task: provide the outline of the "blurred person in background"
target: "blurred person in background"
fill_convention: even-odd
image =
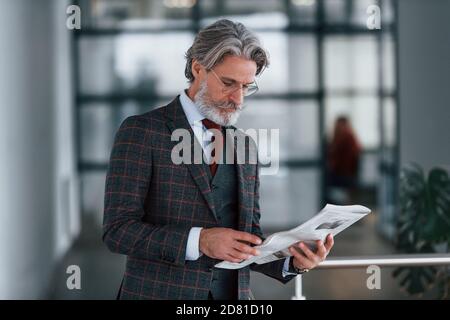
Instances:
[[[122,124],[115,138],[106,179],[103,239],[111,251],[127,255],[126,269],[118,299],[250,299],[250,268],[285,283],[297,275],[313,268],[325,259],[333,245],[332,235],[328,236],[325,242],[319,241],[317,251],[313,252],[300,242],[290,248],[293,256],[262,265],[255,264],[236,270],[213,268],[219,261],[239,262],[259,253],[253,246],[261,243],[263,236],[260,225],[258,164],[224,164],[218,159],[227,152],[221,137],[206,139],[213,129],[223,133],[225,129],[233,129],[236,135],[246,135],[233,126],[242,111],[244,97],[258,91],[255,79],[269,63],[266,52],[255,35],[242,24],[226,20],[220,20],[199,32],[186,54],[187,61],[185,71],[190,86],[166,106],[141,115],[129,117]],[[197,142],[208,159],[207,163],[173,163],[171,155],[175,142],[171,141],[171,135],[177,129],[187,129],[193,139],[192,147]],[[244,152],[257,149],[254,140],[248,139]],[[207,150],[213,141],[217,155]]]
[[[328,164],[327,162],[328,173],[329,201],[339,204],[352,204],[355,200],[357,187],[361,149],[360,144],[347,116],[342,115],[338,117],[335,123],[333,135],[328,147]]]

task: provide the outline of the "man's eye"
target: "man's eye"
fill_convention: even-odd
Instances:
[[[224,84],[228,87],[234,86],[233,85],[233,83],[229,82],[224,82]]]

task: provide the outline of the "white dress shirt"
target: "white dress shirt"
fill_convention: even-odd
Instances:
[[[211,145],[210,142],[213,135],[203,124],[202,121],[205,117],[201,114],[193,101],[189,98],[184,89],[180,95],[180,102],[189,123],[192,129],[206,156],[208,161],[211,154],[208,149]],[[199,249],[199,244],[201,227],[192,227],[188,236],[185,260],[196,261],[202,254]],[[289,268],[289,262],[290,258],[287,258],[284,264],[283,272],[283,276],[287,276],[293,273],[288,272]]]

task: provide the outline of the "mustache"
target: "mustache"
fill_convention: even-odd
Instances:
[[[225,110],[233,109],[236,111],[240,111],[245,109],[248,106],[244,104],[241,104],[239,105],[232,102],[227,102],[225,103],[214,103],[214,107],[216,107],[222,109],[227,109]]]

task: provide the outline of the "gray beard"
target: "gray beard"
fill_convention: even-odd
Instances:
[[[194,103],[198,108],[200,113],[206,118],[222,126],[234,125],[237,121],[240,115],[243,108],[242,105],[237,106],[233,102],[225,103],[219,103],[211,101],[208,95],[207,84],[204,80],[200,85],[200,89],[194,97]],[[221,110],[231,108],[236,110],[233,112],[221,112]]]

